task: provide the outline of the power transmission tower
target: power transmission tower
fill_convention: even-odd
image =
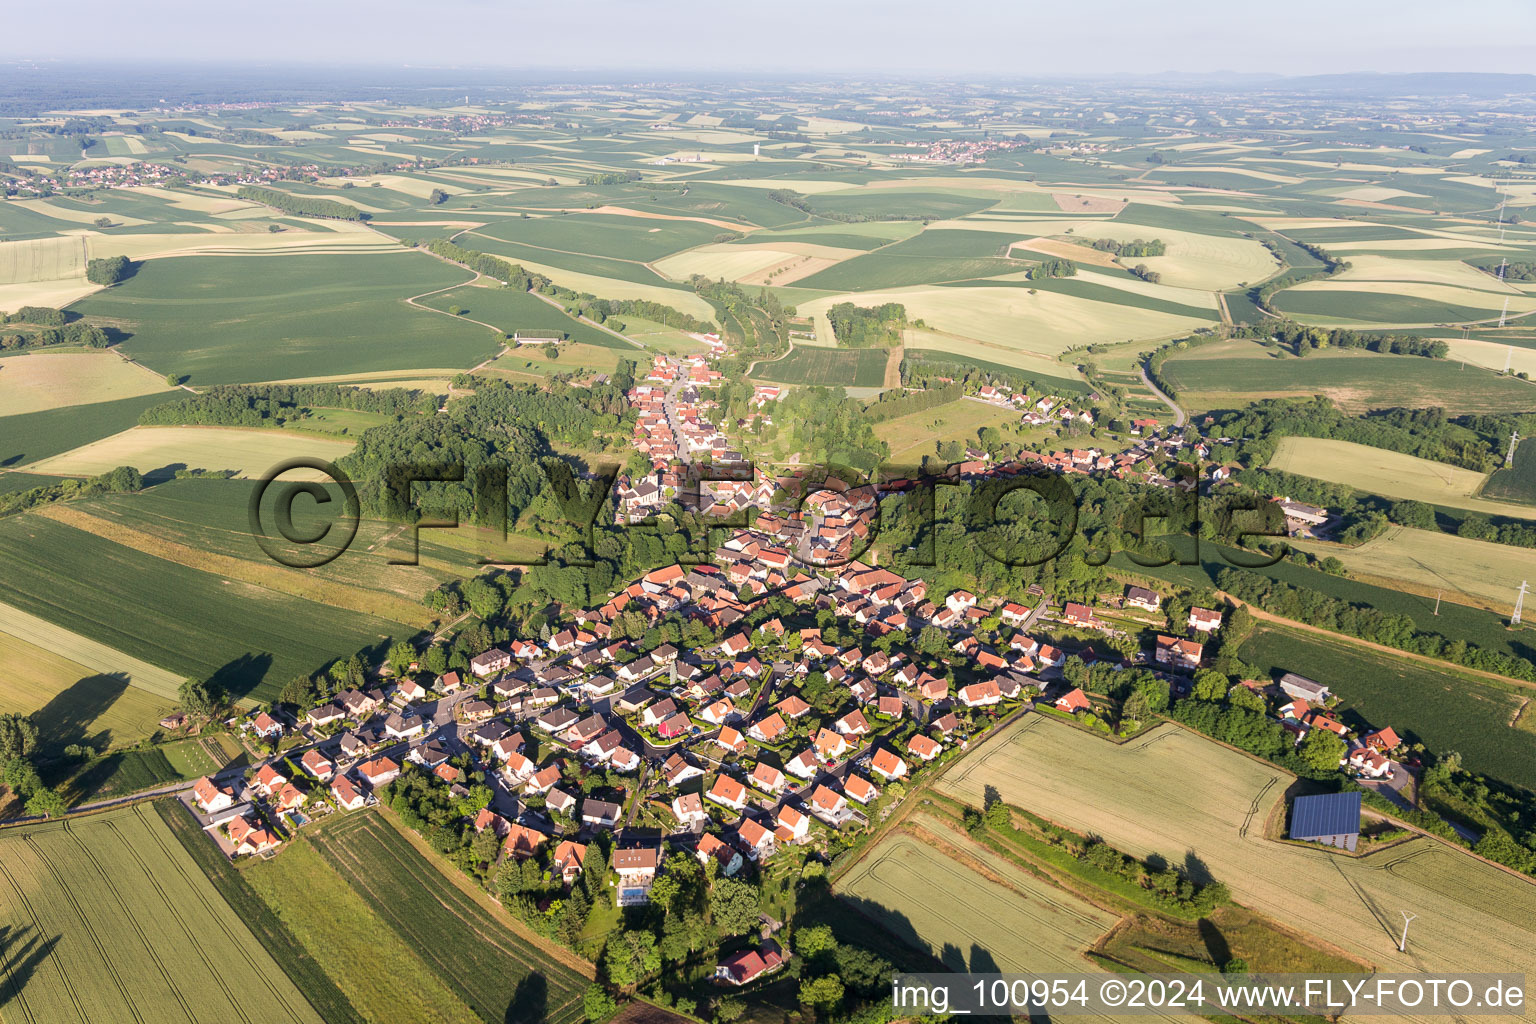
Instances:
[[[1416,915],[1404,911],[1400,913],[1404,919],[1404,924],[1398,948],[1400,952],[1406,952],[1406,941],[1409,923],[1414,919],[1416,919]]]
[[[1511,625],[1519,625],[1521,622],[1521,618],[1523,603],[1523,599],[1528,590],[1527,581],[1523,581],[1517,592],[1517,599],[1511,619]]]
[[[1517,431],[1513,431],[1506,454],[1504,462],[1506,467],[1510,466],[1520,437]]]

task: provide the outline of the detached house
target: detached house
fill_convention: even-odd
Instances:
[[[674,815],[681,824],[689,828],[697,828],[709,822],[709,815],[703,806],[701,796],[696,793],[689,793],[674,798],[671,804],[671,808]]]
[[[1203,653],[1203,644],[1190,640],[1159,635],[1156,640],[1155,660],[1159,664],[1178,670],[1191,671],[1199,667]]]
[[[901,758],[887,748],[881,747],[876,750],[871,760],[871,768],[888,782],[901,778],[907,774],[908,766]]]
[[[319,781],[326,781],[334,772],[334,765],[316,749],[309,749],[300,760],[300,766],[313,777]]]
[[[512,661],[511,656],[508,652],[497,649],[493,649],[473,657],[470,661],[470,670],[477,678],[485,678],[504,671],[510,667]]]
[[[283,725],[278,722],[267,713],[262,711],[252,722],[251,729],[253,733],[265,739],[274,740],[281,737],[285,731]]]
[[[1190,609],[1188,620],[1188,628],[1207,633],[1212,632],[1221,626],[1222,614],[1218,611],[1196,607]]]
[[[211,778],[206,776],[197,780],[193,788],[194,798],[205,814],[211,814],[230,808],[234,803],[235,793],[229,788],[216,785]]]
[[[743,860],[741,853],[723,842],[713,834],[706,833],[701,836],[696,848],[696,854],[701,863],[707,864],[711,857],[720,864],[721,874],[728,877],[735,874],[742,866]]]
[[[748,778],[753,786],[771,795],[777,795],[785,788],[787,783],[784,773],[777,768],[764,762],[759,761]]]
[[[745,785],[728,775],[722,773],[717,776],[707,795],[709,800],[736,811],[740,811],[745,807],[747,800],[747,791]]]
[[[382,757],[364,763],[358,767],[358,773],[372,788],[376,789],[392,781],[400,775],[401,767],[398,763],[387,757]]]
[[[1001,689],[994,680],[988,679],[961,687],[957,695],[960,701],[968,707],[975,707],[996,704],[1002,700]]]
[[[735,954],[718,964],[715,974],[717,980],[737,986],[744,985],[780,968],[783,963],[783,956],[776,950],[766,950],[762,952],[750,949]]]

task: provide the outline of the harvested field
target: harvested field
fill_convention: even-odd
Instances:
[[[1291,779],[1284,772],[1172,725],[1163,725],[1121,747],[1044,716],[1027,716],[944,776],[939,788],[973,804],[981,804],[984,786],[995,786],[1006,800],[1080,832],[1091,833],[1136,856],[1164,853],[1173,835],[1242,903],[1291,926],[1324,937],[1386,971],[1478,970],[1532,972],[1536,962],[1536,886],[1424,837],[1368,857],[1356,858],[1265,838],[1266,823],[1278,810]],[[1406,954],[1397,952],[1398,908],[1413,907],[1419,914],[1415,942]]]
[[[0,916],[10,927],[3,985],[6,1020],[35,1024],[95,1024],[106,1021],[148,1021],[267,1024],[277,1021],[319,1024],[319,1016],[184,852],[152,809],[142,804],[75,820],[31,825],[0,832]]]
[[[1117,214],[1127,205],[1124,201],[1100,196],[1062,193],[1052,193],[1051,198],[1061,211],[1070,213]]]
[[[131,465],[146,475],[171,468],[201,468],[215,471],[234,470],[239,477],[258,477],[283,460],[301,456],[315,457],[334,462],[352,449],[353,443],[270,429],[202,427],[144,427],[131,429],[26,467],[30,472],[62,476],[94,476],[123,465]],[[282,479],[323,479],[314,471],[295,471]]]
[[[1385,532],[1356,547],[1315,541],[1293,540],[1292,545],[1322,557],[1331,555],[1342,561],[1352,577],[1384,580],[1388,586],[1401,580],[1420,592],[1444,589],[1451,599],[1458,593],[1479,599],[1478,603],[1495,602],[1501,607],[1508,604],[1522,580],[1536,579],[1536,550],[1460,537],[1442,532],[1391,526]]]
[[[152,373],[109,352],[75,353],[52,353],[44,351],[28,355],[0,357],[0,409],[8,416],[64,407],[90,404],[171,391],[169,385]]]
[[[1441,463],[1366,445],[1332,439],[1294,437],[1282,438],[1266,468],[1342,484],[1392,498],[1417,500],[1492,514],[1536,519],[1536,507],[1502,502],[1476,497],[1489,475]]]
[[[1113,254],[1096,249],[1091,246],[1044,237],[1036,237],[1015,243],[1010,247],[1015,250],[1021,249],[1050,256],[1098,266],[1113,267],[1117,265]]]
[[[1022,973],[1092,970],[1092,966],[1081,954],[1114,924],[1116,917],[1032,875],[938,824],[928,826],[939,830],[941,842],[974,859],[987,875],[958,862],[923,833],[894,832],[868,853],[838,885],[838,892],[883,929],[932,954],[954,971]]]

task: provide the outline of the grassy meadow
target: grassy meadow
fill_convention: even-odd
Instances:
[[[880,387],[884,381],[885,369],[890,353],[887,349],[810,348],[799,346],[779,360],[757,363],[753,378],[767,382],[797,385],[839,387]]]

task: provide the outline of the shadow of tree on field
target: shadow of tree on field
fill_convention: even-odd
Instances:
[[[1230,946],[1219,926],[1208,918],[1202,918],[1197,925],[1200,937],[1205,946],[1208,956],[1213,963],[1219,966],[1227,963],[1232,957]]]
[[[542,973],[534,972],[526,976],[518,983],[504,1017],[505,1024],[542,1024],[547,1015],[548,982]]]
[[[91,723],[107,711],[128,688],[130,681],[126,673],[117,672],[92,675],[80,679],[54,696],[32,716],[39,729],[39,741],[51,756],[69,745],[82,744],[102,750],[110,737],[105,731],[89,732]]]
[[[1215,881],[1214,876],[1206,863],[1192,850],[1187,850],[1181,871],[1183,875],[1198,886],[1206,886]]]
[[[27,935],[32,929],[28,926],[0,925],[0,1010],[5,1007],[19,996],[38,966],[46,960],[60,940],[56,937],[44,940],[37,934]]]
[[[271,667],[274,656],[269,653],[256,654],[248,652],[225,664],[208,677],[207,682],[233,699],[244,697],[261,684]]]

